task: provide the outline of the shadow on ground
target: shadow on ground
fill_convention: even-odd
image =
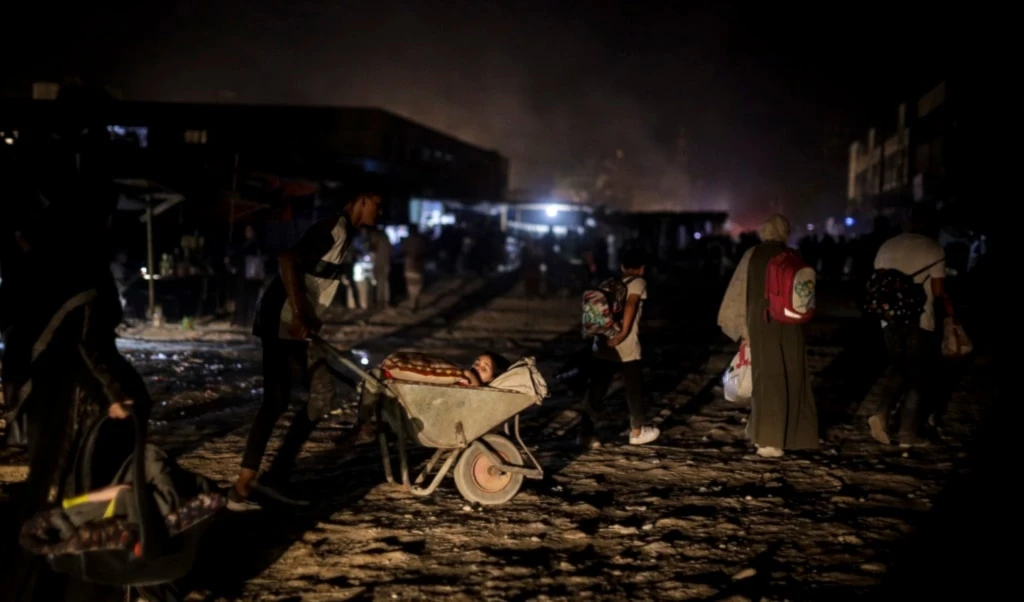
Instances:
[[[1007,404],[996,397],[994,407],[989,411],[969,448],[966,473],[950,482],[913,536],[894,551],[895,562],[880,599],[893,600],[925,599],[986,600],[1000,599],[1017,589],[1019,580],[1018,545],[1015,534],[1019,520],[1019,497],[1015,495],[1015,474],[1020,471],[1015,462],[1013,421]],[[988,370],[987,380],[994,378],[994,370]]]

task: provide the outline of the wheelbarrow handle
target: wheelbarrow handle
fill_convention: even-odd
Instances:
[[[381,381],[363,369],[350,359],[336,349],[319,335],[315,333],[310,333],[309,338],[312,343],[316,344],[328,352],[338,362],[361,378],[365,383],[369,383],[372,388],[378,388],[383,389],[384,385]]]

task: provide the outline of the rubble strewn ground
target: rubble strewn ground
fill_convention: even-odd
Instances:
[[[460,497],[450,479],[427,499],[384,484],[376,446],[341,452],[332,443],[353,417],[350,406],[320,426],[295,472],[296,493],[313,500],[312,506],[228,516],[213,528],[194,580],[196,600],[444,599],[448,600],[643,599],[843,599],[856,596],[878,597],[907,540],[935,504],[944,486],[967,469],[968,444],[991,399],[991,365],[982,357],[958,368],[962,377],[952,399],[942,443],[921,449],[883,448],[871,440],[857,406],[871,395],[870,364],[850,337],[862,328],[844,312],[824,313],[810,329],[810,355],[825,430],[822,450],[774,459],[757,458],[742,436],[749,407],[725,401],[716,382],[735,350],[714,329],[713,304],[699,300],[697,291],[670,297],[654,289],[644,328],[647,378],[663,433],[657,444],[640,448],[625,445],[625,410],[621,390],[613,389],[612,415],[602,428],[605,447],[584,452],[574,447],[574,395],[551,378],[552,398],[524,415],[523,433],[548,474],[544,481],[527,481],[518,497],[502,507],[473,507]],[[125,341],[124,349],[147,378],[158,406],[153,436],[186,466],[226,484],[233,478],[260,391],[259,347],[236,333],[224,338],[212,332],[192,337],[205,343]],[[580,309],[576,298],[535,300],[476,281],[450,281],[436,288],[434,308],[417,316],[398,309],[332,327],[326,334],[340,345],[361,348],[375,361],[398,348],[418,349],[467,363],[480,350],[494,349],[512,357],[535,355],[544,373],[551,375],[582,345],[575,327]],[[17,469],[5,465],[0,480],[13,480]]]

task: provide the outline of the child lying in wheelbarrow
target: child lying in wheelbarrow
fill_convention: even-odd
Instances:
[[[509,368],[511,364],[508,360],[499,354],[492,352],[485,352],[477,357],[472,365],[469,369],[463,371],[463,377],[457,384],[470,387],[478,387],[487,385]]]
[[[511,364],[505,357],[495,352],[489,351],[477,356],[470,368],[462,368],[452,362],[420,353],[399,352],[389,355],[375,371],[375,375],[387,380],[404,380],[437,385],[475,387],[486,386],[508,370]],[[373,440],[375,433],[371,419],[377,402],[377,396],[363,389],[360,398],[357,422],[354,428],[355,443],[365,443]],[[339,444],[351,443],[352,434],[341,440]]]
[[[390,380],[401,380],[440,385],[458,385],[472,387],[485,386],[507,370],[511,364],[506,358],[494,352],[485,352],[477,356],[470,368],[464,369],[453,363],[443,359],[420,353],[398,352],[390,355],[384,360],[379,368],[384,378]]]

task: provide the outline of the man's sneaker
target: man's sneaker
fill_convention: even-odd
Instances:
[[[868,418],[868,422],[871,435],[875,440],[884,445],[889,445],[891,442],[886,429],[886,425],[883,416],[876,414]]]
[[[247,497],[243,497],[234,486],[231,486],[227,496],[227,510],[235,512],[244,512],[258,510],[262,509],[259,503]]]
[[[634,434],[630,431],[629,443],[632,445],[644,445],[652,442],[660,436],[660,430],[654,426],[643,426],[638,434]]]
[[[784,451],[779,448],[768,446],[758,446],[757,449],[756,454],[761,457],[772,458],[778,458],[784,456]]]

